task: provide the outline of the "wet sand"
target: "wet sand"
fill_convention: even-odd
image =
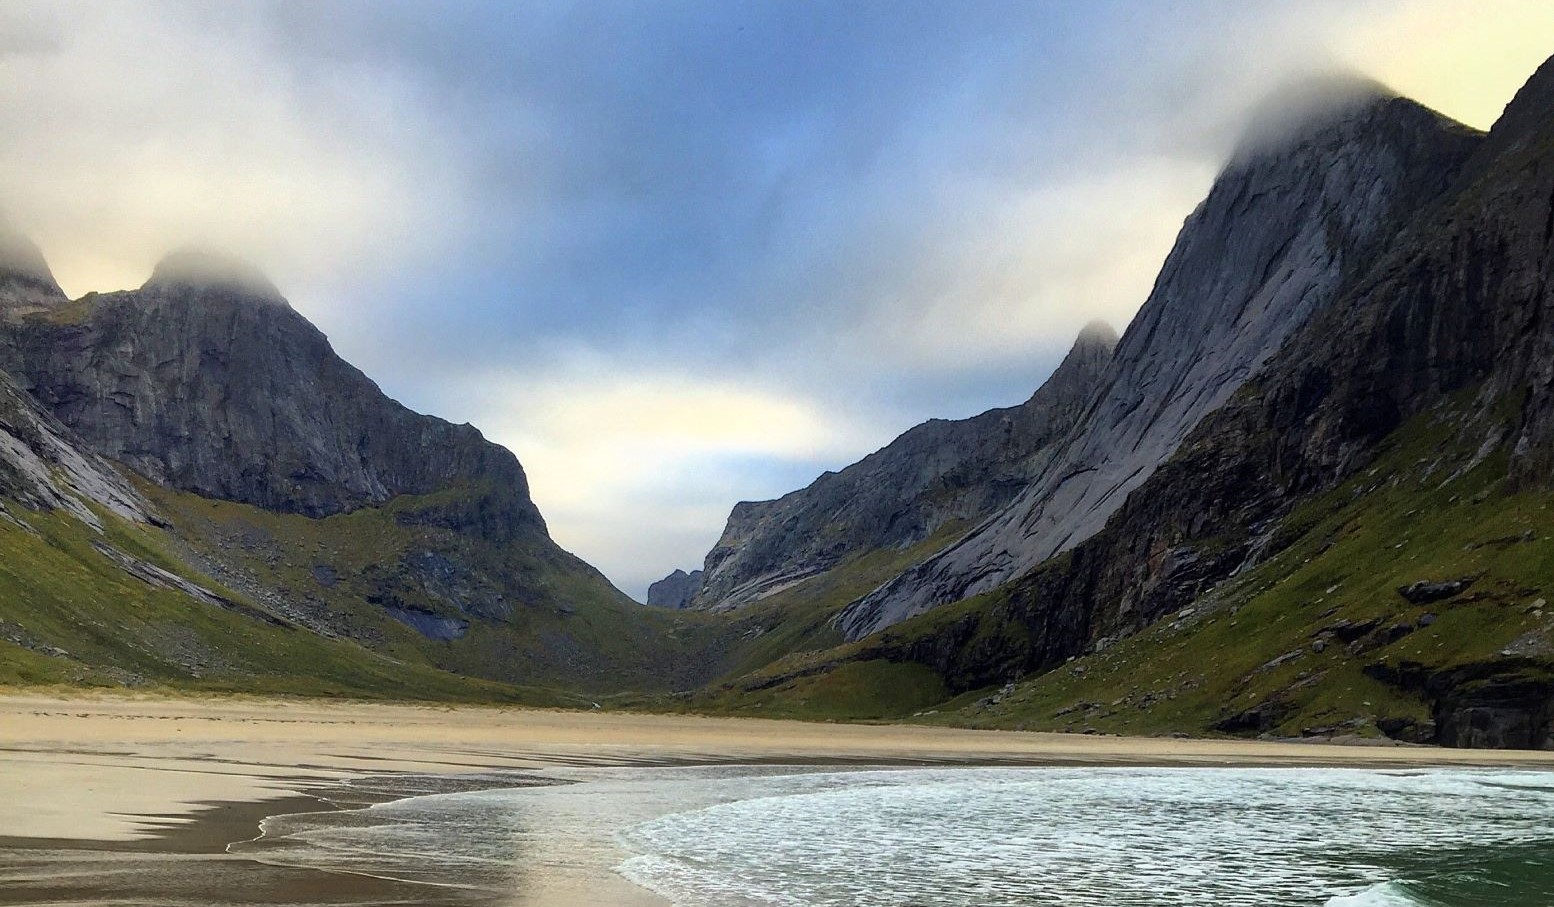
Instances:
[[[226,844],[255,837],[261,818],[281,813],[358,807],[388,795],[341,787],[351,779],[491,770],[537,770],[552,766],[665,765],[691,763],[1343,765],[1510,765],[1554,768],[1554,754],[1301,743],[1147,739],[690,717],[347,702],[24,694],[0,695],[0,904],[208,903],[299,904],[470,903],[469,894],[324,872],[266,866],[225,852]],[[547,907],[647,907],[664,903],[617,876],[606,878],[541,880],[510,903]]]

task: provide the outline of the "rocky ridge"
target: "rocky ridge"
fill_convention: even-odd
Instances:
[[[388,651],[418,664],[406,674],[424,689],[464,689],[458,681],[424,673],[439,670],[491,680],[573,687],[690,683],[707,666],[671,651],[692,642],[663,639],[656,614],[635,605],[592,568],[551,541],[516,457],[472,428],[411,412],[334,353],[328,341],[259,272],[217,255],[183,252],[166,257],[141,289],[69,299],[52,291],[0,312],[0,502],[31,541],[0,527],[0,545],[40,565],[22,582],[35,585],[67,569],[49,551],[69,550],[97,585],[45,589],[36,606],[95,609],[114,595],[101,590],[130,577],[166,606],[192,609],[178,620],[200,625],[202,607],[248,616],[284,634],[305,630],[321,640],[344,640],[347,648],[304,646],[321,659],[308,669],[329,671]],[[184,677],[193,662],[160,655],[172,645],[158,628],[150,641],[125,640],[99,648],[99,669],[130,670],[151,652],[151,670]],[[40,614],[52,647],[74,651],[99,638],[93,624]],[[20,270],[0,270],[0,286],[54,287],[32,244],[12,244],[28,250]],[[89,545],[67,524],[36,516],[60,509],[103,533]],[[210,658],[236,665],[223,636],[209,640]]]

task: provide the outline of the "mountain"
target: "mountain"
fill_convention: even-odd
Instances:
[[[675,570],[671,574],[649,586],[646,603],[651,606],[681,609],[688,606],[701,585],[702,571],[696,570],[688,574],[682,570]]]
[[[203,254],[172,255],[139,290],[66,299],[31,242],[0,234],[0,683],[171,684],[180,688],[617,705],[782,717],[892,720],[1085,732],[1386,738],[1458,746],[1554,748],[1554,241],[1554,60],[1541,66],[1486,135],[1363,83],[1301,93],[1300,114],[1262,117],[1184,227],[1148,299],[1120,340],[1095,325],[1027,403],[964,420],[921,424],[862,461],[775,501],[740,504],[702,571],[672,573],[638,606],[550,539],[516,458],[475,431],[407,410],[350,367],[261,274]]]
[[[1204,416],[1221,406],[1279,351],[1289,337],[1341,295],[1403,222],[1447,187],[1480,140],[1478,134],[1421,106],[1363,84],[1343,83],[1333,105],[1308,108],[1302,122],[1285,125],[1273,141],[1265,128],[1251,135],[1184,225],[1149,297],[1117,346],[1094,409],[1006,510],[946,551],[905,573],[848,610],[841,620],[849,638],[856,639],[932,608],[995,588],[1094,535],[1123,503],[1178,447]]]
[[[8,413],[2,496],[17,525],[43,537],[53,530],[84,542],[81,557],[110,586],[126,573],[184,594],[179,608],[232,608],[261,623],[367,651],[325,647],[322,663],[388,658],[436,689],[464,689],[456,679],[425,679],[438,671],[508,683],[591,690],[693,684],[707,666],[692,638],[703,629],[671,626],[668,615],[642,609],[550,539],[517,458],[473,429],[409,411],[334,353],[328,341],[261,275],[239,262],[193,251],[171,254],[140,289],[65,299],[32,244],[13,239],[0,282],[22,301],[0,319],[0,367]],[[91,615],[57,622],[41,613],[16,623],[51,649],[81,649],[81,633],[98,615],[99,588],[89,581],[79,589],[54,590],[64,611],[92,603]],[[103,655],[80,669],[111,667],[141,676],[189,677],[175,644],[160,639]],[[207,663],[234,663],[224,646],[206,641]],[[71,514],[70,525],[40,515]]]
[[[1317,309],[1246,383],[1188,432],[1171,456],[1133,489],[1100,530],[996,589],[921,614],[859,641],[776,665],[708,692],[722,707],[804,701],[818,690],[853,687],[861,676],[890,679],[895,709],[932,709],[938,720],[958,724],[1137,733],[1193,732],[1295,736],[1381,736],[1453,746],[1554,747],[1554,480],[1554,317],[1554,60],[1542,66],[1483,140],[1442,128],[1437,142],[1457,160],[1444,190],[1377,234],[1368,254],[1350,263],[1336,297]],[[900,689],[912,682],[915,704]]]
[[[945,530],[974,524],[1008,504],[1029,481],[1048,467],[1053,443],[1064,436],[1081,417],[1110,358],[1117,335],[1103,323],[1087,325],[1053,375],[1024,403],[962,420],[932,420],[910,429],[882,449],[837,473],[827,473],[807,487],[773,501],[740,503],[734,508],[720,540],[706,558],[693,607],[716,610],[739,607],[820,574],[868,551],[909,549]]]

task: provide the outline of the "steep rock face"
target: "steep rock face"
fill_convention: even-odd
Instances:
[[[993,589],[1092,536],[1182,443],[1203,417],[1217,409],[1280,350],[1288,338],[1340,295],[1407,218],[1449,186],[1482,137],[1406,99],[1373,94],[1352,95],[1270,144],[1262,135],[1238,154],[1184,226],[1151,294],[1120,342],[1096,405],[1047,468],[1004,512],[946,551],[877,590],[843,613],[842,628],[853,640],[940,605]]]
[[[825,474],[809,486],[773,501],[737,504],[716,547],[707,556],[695,607],[718,609],[737,607],[829,569],[851,554],[885,548],[905,548],[924,540],[951,521],[979,522],[1008,503],[1035,476],[1048,467],[1054,443],[1072,429],[1091,400],[1116,344],[1116,335],[1107,325],[1088,325],[1053,375],[1024,404],[990,411],[966,420],[933,420],[908,430],[886,447],[839,472]]]
[[[1361,473],[1375,458],[1383,440],[1408,420],[1445,408],[1460,442],[1482,463],[1502,455],[1510,482],[1549,488],[1554,449],[1551,363],[1554,359],[1554,66],[1551,60],[1523,88],[1447,194],[1419,212],[1343,297],[1302,329],[1253,384],[1200,424],[1174,456],[1129,498],[1102,532],[1002,589],[988,604],[918,634],[887,633],[859,656],[921,662],[937,669],[957,691],[1050,669],[1101,640],[1128,634],[1190,604],[1228,576],[1273,556],[1284,542],[1279,523],[1294,505]],[[1442,671],[1407,664],[1373,671],[1404,689],[1422,690],[1434,699],[1436,741],[1463,746],[1550,745],[1550,664],[1514,658]],[[991,632],[993,626],[1018,628],[1018,632]]]
[[[675,609],[682,609],[688,606],[696,593],[701,588],[702,571],[696,570],[688,574],[684,570],[676,569],[671,574],[649,586],[646,603],[651,606]]]
[[[370,379],[338,357],[324,336],[292,308],[263,278],[238,266],[188,253],[168,257],[140,290],[89,296],[64,311],[8,319],[4,363],[31,394],[100,453],[164,485],[205,496],[317,517],[382,503],[395,496],[462,487],[478,493],[476,499],[420,518],[456,526],[473,526],[497,538],[545,534],[544,524],[529,498],[524,473],[513,454],[484,440],[476,429],[417,414],[385,396]]]
[[[99,507],[135,522],[151,522],[148,506],[112,467],[90,452],[81,440],[41,409],[4,374],[0,372],[0,516],[8,501],[35,510],[62,510],[93,527],[101,527],[92,507]]]

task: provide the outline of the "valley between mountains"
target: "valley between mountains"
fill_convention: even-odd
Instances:
[[[1278,131],[1252,130],[1184,225],[1147,299],[1126,329],[1087,325],[1055,372],[1025,402],[960,421],[929,420],[861,460],[776,500],[738,504],[702,565],[683,565],[636,603],[551,539],[518,459],[475,429],[407,410],[346,361],[261,273],[206,252],[172,253],[140,289],[68,298],[26,236],[0,235],[0,683],[488,702],[1111,733],[1379,739],[1454,747],[1554,748],[1554,205],[1554,60],[1534,74],[1485,134],[1366,81],[1327,85],[1328,102]]]

